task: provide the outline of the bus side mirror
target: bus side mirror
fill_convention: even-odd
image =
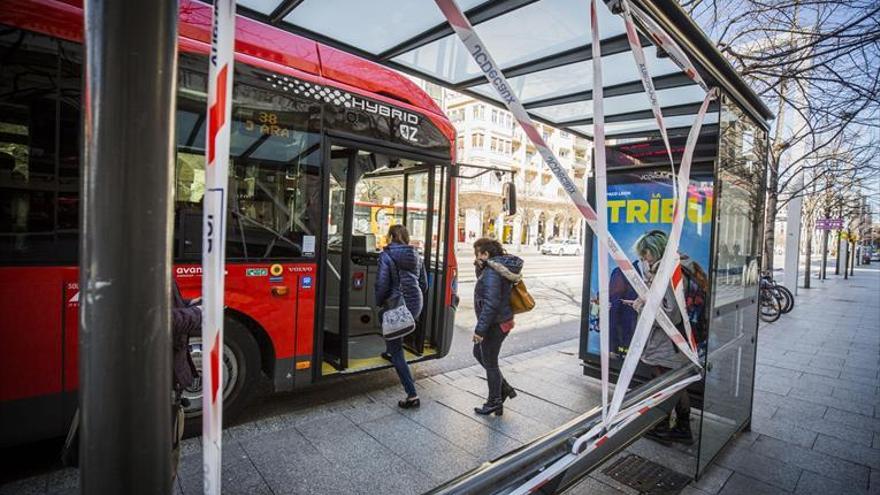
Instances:
[[[517,211],[516,190],[514,182],[508,182],[503,185],[503,211],[508,215],[515,215]]]

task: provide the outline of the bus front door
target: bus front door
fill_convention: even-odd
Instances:
[[[432,197],[432,166],[426,163],[343,146],[330,146],[329,154],[326,232],[325,244],[324,289],[322,335],[323,375],[344,371],[352,372],[389,365],[381,356],[385,349],[374,293],[379,255],[386,244],[385,237],[390,226],[396,224],[407,225],[411,242],[425,259],[430,259],[432,248],[429,235],[432,231],[433,216],[427,214]],[[417,330],[405,340],[407,360],[417,359],[425,347],[428,298]]]

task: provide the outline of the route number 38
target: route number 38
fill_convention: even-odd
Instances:
[[[417,127],[406,124],[400,124],[399,127],[400,136],[404,139],[409,141],[416,142],[417,140],[416,136],[419,129]]]

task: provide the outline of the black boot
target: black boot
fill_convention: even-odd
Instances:
[[[693,445],[694,441],[689,419],[677,422],[676,426],[669,430],[668,437],[670,441],[680,443],[686,445]]]
[[[475,413],[481,415],[489,415],[494,413],[497,417],[503,415],[503,403],[500,399],[495,401],[490,401],[486,402],[483,406],[478,408],[474,408]]]
[[[502,402],[506,401],[507,399],[511,399],[516,398],[517,394],[516,390],[505,381],[502,385]]]
[[[671,444],[671,440],[668,438],[670,431],[668,424],[668,419],[658,424],[653,428],[644,434],[644,437],[649,439],[660,443],[667,446]]]
[[[420,408],[420,399],[417,397],[408,397],[404,400],[398,401],[398,407],[403,409]]]
[[[686,445],[692,445],[694,441],[689,421],[681,421],[674,428],[669,428],[668,423],[664,421],[645,434],[645,437],[658,442],[667,446],[673,443],[680,443]]]

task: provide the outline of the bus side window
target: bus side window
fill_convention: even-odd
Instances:
[[[43,36],[10,29],[0,36],[0,50],[3,54],[3,64],[0,71],[0,264],[33,263],[76,264],[78,248],[79,146],[80,119],[79,115],[81,58],[79,46]]]
[[[303,236],[317,236],[320,223],[320,137],[319,133],[320,107],[255,85],[256,79],[247,77],[253,70],[245,68],[243,74],[237,71],[234,89],[231,133],[226,255],[228,259],[257,260],[284,259],[315,255],[302,252]],[[177,166],[175,174],[176,199],[175,204],[175,251],[178,259],[198,260],[201,255],[201,220],[205,181],[204,145],[205,141],[205,78],[196,70],[188,69],[200,64],[197,57],[182,54],[179,81],[177,121]]]

